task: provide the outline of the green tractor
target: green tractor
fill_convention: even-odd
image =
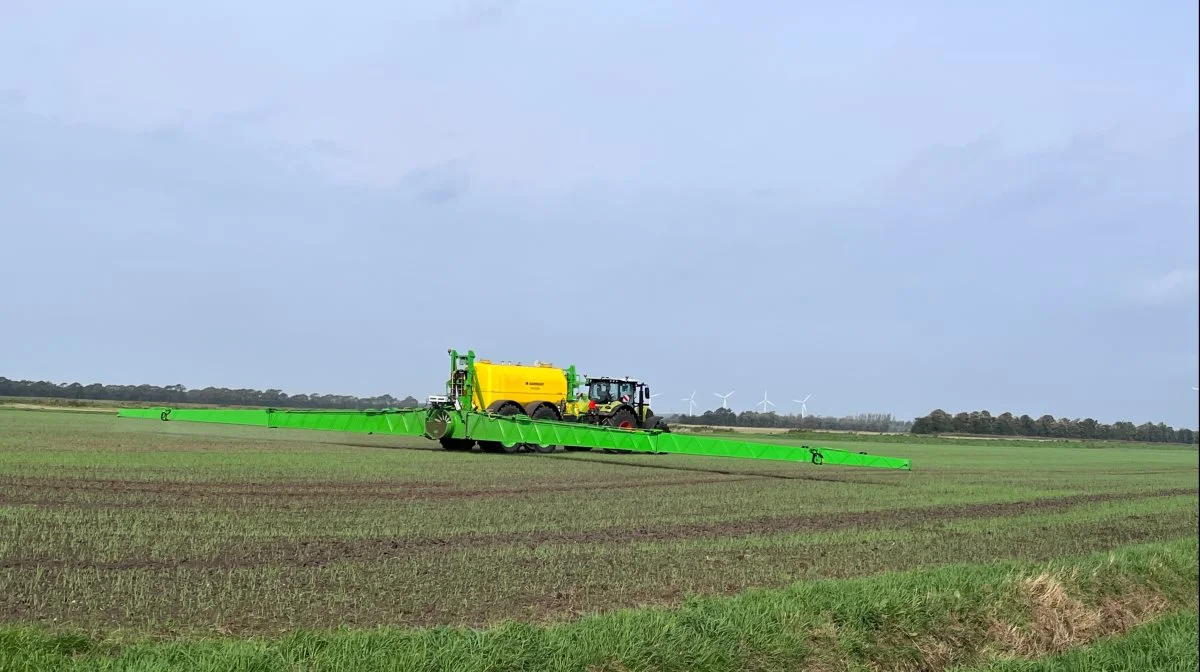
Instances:
[[[650,391],[647,385],[639,381],[627,378],[601,378],[589,377],[587,380],[586,409],[577,420],[581,422],[631,430],[642,429],[669,432],[668,425],[663,417],[654,414],[650,407]],[[604,449],[611,453],[630,452],[617,449]]]

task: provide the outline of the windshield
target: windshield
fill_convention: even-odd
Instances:
[[[589,388],[589,397],[597,403],[601,404],[608,403],[614,399],[615,395],[615,390],[609,382],[605,381],[591,381]]]
[[[603,404],[618,401],[635,402],[636,382],[620,381],[590,381],[588,396],[598,404]]]

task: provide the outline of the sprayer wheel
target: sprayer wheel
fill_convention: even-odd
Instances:
[[[478,443],[482,451],[489,453],[503,453],[510,454],[518,452],[523,449],[525,444],[518,443],[512,446],[504,446],[500,441],[479,441]],[[495,413],[500,416],[519,415],[525,415],[524,409],[514,403],[505,403],[496,409]]]
[[[530,417],[534,420],[547,420],[552,421],[560,419],[558,415],[553,408],[543,405],[536,408]],[[535,443],[529,443],[528,446],[534,451],[540,453],[553,453],[558,447],[554,445],[544,447]]]

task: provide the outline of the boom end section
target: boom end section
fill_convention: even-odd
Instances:
[[[825,464],[882,468],[908,471],[912,470],[910,459],[876,455],[872,455],[865,452],[853,452],[837,449],[806,446],[802,448],[809,450],[813,464]]]

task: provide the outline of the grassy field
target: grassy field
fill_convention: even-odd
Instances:
[[[797,662],[838,665],[890,661],[886,669],[933,669],[985,664],[988,653],[1071,654],[1024,631],[1043,596],[1018,578],[1060,563],[1049,579],[1083,601],[1055,603],[1099,615],[1100,625],[1067,640],[1074,646],[1114,633],[1171,647],[1172,637],[1139,635],[1131,628],[1161,616],[1195,611],[1198,453],[1187,447],[946,441],[889,444],[831,439],[825,445],[913,458],[913,472],[672,456],[584,454],[500,455],[447,453],[422,440],[115,419],[105,414],[0,410],[0,623],[0,669],[66,662],[155,670],[185,659],[292,670],[308,650],[334,669],[409,669],[395,661],[420,661],[416,669],[794,669]],[[899,623],[910,629],[911,643],[892,641]],[[482,634],[427,626],[494,628]],[[672,665],[656,646],[691,664]],[[811,438],[772,436],[774,443]],[[887,629],[870,619],[894,619]]]

